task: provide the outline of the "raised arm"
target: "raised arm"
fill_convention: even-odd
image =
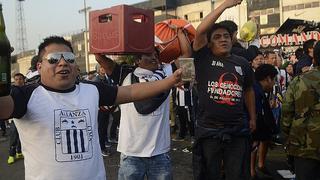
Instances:
[[[10,96],[2,96],[4,97],[0,97],[0,120],[7,119],[10,117],[13,112],[14,107],[14,103],[12,97]]]
[[[177,34],[180,46],[181,52],[181,56],[179,57],[183,57],[187,58],[192,56],[192,50],[191,45],[187,38],[187,36],[184,32],[183,29],[178,29],[178,34]],[[178,59],[177,58],[174,62],[177,67],[179,67]]]
[[[172,88],[173,86],[178,85],[176,86],[182,85],[181,76],[182,71],[183,70],[179,69],[175,71],[173,75],[169,76],[169,77],[159,81],[155,81],[143,83],[139,83],[127,86],[119,86],[118,88],[118,92],[116,100],[116,104],[121,104],[136,101],[145,99],[156,96],[162,92]]]
[[[96,61],[105,69],[107,75],[111,75],[113,71],[116,64],[113,60],[103,55],[97,54],[95,54]]]
[[[177,34],[180,46],[181,52],[181,56],[179,57],[191,57],[192,55],[192,50],[191,45],[188,39],[187,38],[187,33],[186,35],[183,29],[178,29],[178,34]]]
[[[224,0],[224,2],[206,16],[197,28],[195,39],[193,45],[193,49],[196,51],[200,49],[205,46],[208,42],[207,38],[207,34],[216,21],[225,10],[234,6],[241,4],[242,0]]]

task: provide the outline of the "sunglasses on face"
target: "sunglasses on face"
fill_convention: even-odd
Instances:
[[[51,64],[55,64],[59,63],[59,62],[62,58],[67,62],[71,64],[75,63],[75,55],[71,52],[56,52],[54,53],[50,53],[44,58]]]

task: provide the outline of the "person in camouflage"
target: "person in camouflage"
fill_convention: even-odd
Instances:
[[[294,161],[296,177],[299,180],[320,180],[320,106],[320,65],[320,41],[318,41],[314,49],[314,69],[306,73],[296,77],[290,84],[286,93],[283,104],[282,123],[282,131],[287,142],[288,153],[294,157]]]

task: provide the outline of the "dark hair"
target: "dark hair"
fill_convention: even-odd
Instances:
[[[316,43],[316,40],[314,39],[310,39],[306,41],[305,41],[303,45],[303,50],[306,55],[309,53],[309,49],[308,51],[309,48],[313,48],[314,44],[315,41]]]
[[[87,74],[89,75],[94,74],[97,72],[94,70],[93,71],[89,71]]]
[[[229,28],[229,29],[231,33],[232,34],[237,31],[238,31],[238,27],[236,23],[234,21],[228,20],[223,20],[225,21],[221,21],[219,24],[223,25]]]
[[[271,54],[276,54],[276,52],[272,51],[266,51],[264,52],[265,56],[266,57],[267,57]]]
[[[135,55],[134,56],[134,60],[136,61],[141,60],[142,56],[145,55],[149,55],[153,53],[140,53]],[[160,50],[156,47],[155,46],[154,51],[155,51],[158,58],[159,58],[160,54]]]
[[[60,44],[68,46],[70,49],[72,53],[73,51],[73,49],[70,42],[66,40],[62,37],[58,36],[52,36],[45,38],[43,42],[39,45],[38,50],[38,57],[40,62],[42,59],[43,54],[45,50],[44,49],[48,46],[52,44]]]
[[[38,55],[37,55],[33,56],[33,58],[31,60],[31,65],[29,69],[29,70],[33,71],[37,70],[37,64],[39,60]]]
[[[251,61],[257,57],[257,56],[262,55],[263,57],[263,53],[259,50],[258,50],[253,54],[252,59]]]
[[[232,40],[232,35],[231,30],[228,28],[229,27],[225,25],[220,23],[215,23],[208,32],[207,35],[207,41],[210,42],[211,38],[211,36],[215,31],[219,29],[223,29],[227,30],[230,35],[230,36]]]
[[[255,74],[255,78],[257,81],[261,81],[267,78],[268,77],[272,78],[271,79],[275,78],[278,73],[278,72],[274,66],[269,64],[263,64],[261,65],[256,69]]]
[[[298,60],[302,57],[303,53],[303,48],[299,47],[297,50],[296,48],[295,55]]]
[[[24,79],[25,79],[25,76],[21,73],[17,73],[13,75],[15,76],[13,77],[20,76]]]
[[[320,41],[319,41],[315,44],[314,49],[314,61],[316,66],[319,66],[320,62]]]

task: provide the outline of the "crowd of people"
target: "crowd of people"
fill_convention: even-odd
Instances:
[[[178,59],[168,65],[159,62],[159,50],[155,47],[154,52],[134,55],[134,66],[119,64],[108,57],[100,54],[94,54],[98,63],[95,72],[89,72],[85,79],[80,76],[71,44],[62,37],[52,36],[45,39],[39,46],[38,54],[32,61],[32,67],[24,86],[24,76],[19,73],[14,76],[15,82],[9,96],[0,97],[0,119],[6,120],[13,118],[10,128],[18,130],[11,133],[10,142],[9,164],[20,158],[25,157],[25,180],[45,179],[107,179],[102,157],[110,156],[110,144],[117,144],[117,149],[120,153],[120,167],[118,173],[118,180],[161,180],[173,179],[172,164],[169,153],[171,141],[185,141],[189,135],[192,145],[193,180],[215,179],[240,180],[258,179],[257,171],[270,176],[265,164],[269,146],[273,143],[285,145],[289,158],[293,159],[292,170],[298,180],[320,180],[320,123],[319,86],[320,41],[309,40],[285,61],[279,50],[265,51],[260,50],[258,36],[244,48],[237,39],[238,26],[232,21],[215,22],[226,9],[239,5],[243,0],[225,0],[218,7],[207,15],[197,28],[195,39],[190,45],[182,29],[176,30],[181,48],[181,57],[194,57],[195,79],[190,82],[182,82],[182,72]],[[172,132],[177,126],[179,132],[171,138]]]

